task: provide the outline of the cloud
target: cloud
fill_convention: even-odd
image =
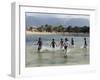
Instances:
[[[51,17],[58,18],[63,18],[61,19],[66,18],[68,19],[73,18],[79,18],[88,19],[89,21],[90,16],[86,15],[78,15],[66,14],[54,14],[42,13],[36,13],[32,12],[34,13],[26,13],[26,16],[28,16],[40,18],[53,18]]]
[[[79,15],[57,15],[54,17],[61,18],[78,18],[89,19],[89,16]]]

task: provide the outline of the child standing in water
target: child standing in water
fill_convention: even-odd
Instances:
[[[42,41],[40,36],[37,43],[38,47],[38,51],[39,53],[42,47]]]
[[[67,55],[67,51],[69,44],[68,40],[69,39],[65,38],[64,47],[65,55],[64,56],[66,59]]]
[[[64,45],[63,39],[61,37],[60,42],[60,48],[62,49]]]
[[[74,48],[74,40],[75,39],[71,38],[71,44]]]
[[[84,40],[84,48],[87,48],[87,42],[85,37]]]
[[[55,47],[56,45],[57,47],[55,40],[53,38],[50,46],[52,46],[53,50]]]

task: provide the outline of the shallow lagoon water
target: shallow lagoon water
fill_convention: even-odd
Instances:
[[[84,37],[80,37],[70,36],[54,35],[26,35],[26,51],[25,55],[26,59],[25,57],[26,60],[25,61],[26,67],[46,66],[50,66],[63,65],[76,65],[89,64],[89,37],[85,37],[87,38],[87,42],[88,46],[87,48],[82,48],[84,43]],[[65,39],[67,37],[69,41],[70,42],[71,42],[71,38],[73,37],[74,39],[75,46],[74,47],[70,46],[69,45],[67,56],[68,54],[67,58],[64,58],[64,49],[60,49],[59,44],[59,42],[61,38]],[[41,37],[43,42],[43,46],[41,52],[39,52],[41,53],[37,52],[37,46],[36,44],[39,37]],[[54,49],[53,50],[50,46],[51,40],[54,38],[57,44],[57,47]]]

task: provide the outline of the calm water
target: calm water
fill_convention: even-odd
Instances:
[[[53,35],[26,35],[26,67],[42,66],[50,66],[54,65],[52,66],[61,65],[68,65],[83,64],[89,64],[89,37],[86,37],[88,46],[87,48],[82,48],[82,47],[84,43],[84,37],[79,37],[69,36]],[[64,50],[62,49],[60,49],[59,44],[59,42],[61,38],[65,39],[67,37],[69,41],[70,42],[71,42],[71,38],[73,37],[75,45],[74,49],[72,46],[69,46],[67,55],[69,56],[66,58],[64,58]],[[36,44],[39,37],[41,37],[43,42],[43,46],[41,51],[39,54],[37,51],[37,46]],[[51,40],[54,38],[57,44],[57,47],[54,49],[53,50],[50,46]]]

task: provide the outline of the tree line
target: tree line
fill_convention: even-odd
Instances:
[[[65,27],[62,25],[55,26],[46,24],[47,25],[42,25],[36,28],[37,30],[37,31],[42,32],[46,31],[44,32],[68,32],[71,33],[69,32],[80,33],[89,33],[89,26],[80,26],[82,27],[78,26],[70,26],[70,25]],[[28,31],[29,30],[32,31],[33,27],[29,27]]]

